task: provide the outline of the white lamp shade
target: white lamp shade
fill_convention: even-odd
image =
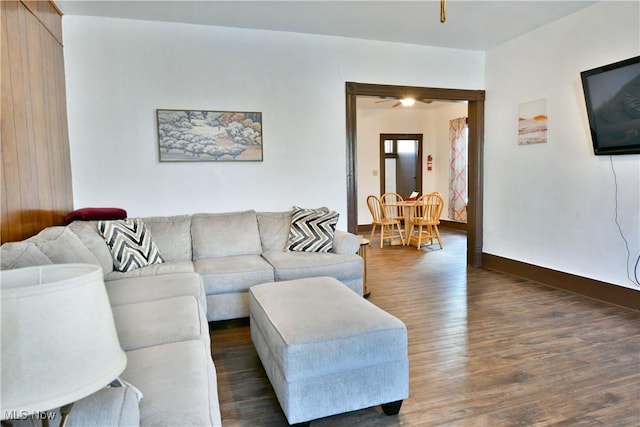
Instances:
[[[122,373],[126,365],[126,356],[120,346],[100,266],[85,264],[58,264],[0,271],[1,329],[1,382],[0,407],[3,418],[14,411],[24,411],[28,413],[51,410],[85,397],[101,389]]]

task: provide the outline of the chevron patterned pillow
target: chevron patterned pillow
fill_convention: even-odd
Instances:
[[[293,208],[289,238],[286,248],[287,251],[304,252],[328,252],[332,249],[333,237],[338,220],[339,214],[326,208],[314,209],[305,209],[294,206]]]
[[[105,240],[111,252],[114,262],[115,269],[119,271],[126,272],[148,265],[164,263],[164,261],[150,233],[141,218],[127,218],[129,219],[105,221],[105,220],[98,221],[98,230]]]

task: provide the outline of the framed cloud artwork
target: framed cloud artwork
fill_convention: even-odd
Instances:
[[[159,162],[200,162],[204,161],[223,162],[246,161],[263,161],[262,112],[254,112],[186,110],[156,109],[159,158]]]

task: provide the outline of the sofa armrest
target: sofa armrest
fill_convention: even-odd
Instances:
[[[348,232],[340,230],[335,230],[334,234],[333,245],[331,252],[338,254],[353,254],[358,252],[360,247],[360,241],[358,236]]]

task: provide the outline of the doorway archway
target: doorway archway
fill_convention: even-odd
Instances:
[[[442,100],[447,101],[468,101],[468,185],[469,199],[467,209],[467,264],[477,267],[482,266],[482,252],[483,160],[484,109],[485,90],[467,90],[385,85],[351,82],[346,82],[346,128],[347,150],[347,208],[348,232],[357,233],[357,138],[356,115],[356,96],[375,96],[405,98]]]

